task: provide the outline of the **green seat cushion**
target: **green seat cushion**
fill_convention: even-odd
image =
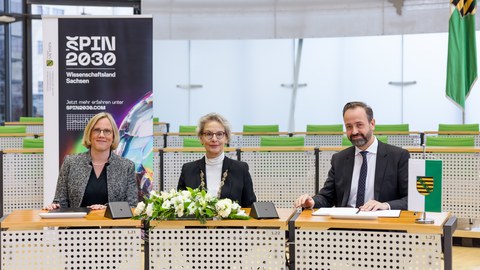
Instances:
[[[306,131],[309,132],[343,132],[343,126],[342,124],[328,125],[312,125],[308,124],[307,127]]]
[[[199,139],[195,138],[183,138],[183,147],[187,148],[190,147],[203,147]]]
[[[33,148],[44,148],[44,139],[38,138],[24,138],[23,141],[23,147],[24,149]]]
[[[0,133],[4,134],[13,133],[26,133],[26,126],[0,126]]]
[[[243,128],[243,132],[279,132],[279,125],[244,125]]]
[[[303,147],[305,144],[305,138],[303,137],[278,137],[266,136],[262,136],[260,139],[260,146],[263,147],[276,147],[280,146],[291,147],[299,146]]]
[[[44,118],[42,117],[20,117],[19,122],[37,122],[42,123],[44,122]]]
[[[343,136],[342,139],[342,146],[352,146],[352,145],[351,141],[346,137],[348,136]],[[378,140],[384,143],[388,143],[388,136],[376,136],[377,140]]]
[[[196,132],[196,128],[197,126],[181,125],[179,127],[179,133],[194,133]]]
[[[466,131],[478,132],[479,130],[479,125],[478,123],[476,124],[439,124],[438,130],[439,132],[454,131],[459,131],[468,132]]]
[[[384,124],[382,125],[375,125],[375,132],[409,132],[409,124]]]
[[[473,136],[461,137],[444,137],[430,136],[426,136],[426,146],[434,146],[455,147],[474,147],[475,144],[475,140]]]

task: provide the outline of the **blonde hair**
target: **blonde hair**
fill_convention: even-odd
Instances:
[[[224,127],[226,135],[227,143],[229,143],[231,136],[231,127],[229,122],[222,116],[216,113],[210,113],[200,118],[199,123],[196,130],[197,135],[200,139],[203,134],[205,126],[208,122],[210,122],[215,121],[219,123]]]
[[[92,117],[87,124],[84,130],[84,134],[83,136],[82,143],[86,148],[90,149],[91,145],[90,137],[94,127],[97,123],[100,120],[104,118],[108,119],[112,127],[113,135],[113,139],[111,147],[110,146],[111,150],[115,150],[118,147],[120,138],[119,137],[119,133],[118,128],[111,114],[106,112],[101,112]]]

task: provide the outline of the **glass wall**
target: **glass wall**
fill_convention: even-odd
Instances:
[[[10,30],[10,53],[11,51],[10,64],[11,71],[10,80],[10,106],[11,110],[10,115],[11,119],[18,120],[21,116],[25,116],[24,88],[26,80],[24,76],[25,72],[26,63],[24,60],[24,38],[23,33],[24,23],[20,21],[9,24]]]
[[[0,25],[0,122],[4,122],[5,120],[6,102],[6,67],[5,62],[6,64],[5,57],[5,27],[4,25]]]
[[[448,33],[433,34],[328,38],[310,38],[304,40],[300,64],[299,84],[307,85],[298,89],[295,104],[294,131],[305,131],[307,124],[341,124],[342,120],[341,110],[346,102],[354,100],[365,101],[373,107],[377,124],[391,124],[408,123],[412,131],[437,130],[439,123],[462,123],[462,111],[446,98],[445,89]],[[155,93],[154,114],[161,121],[171,123],[171,131],[178,131],[178,125],[195,125],[200,117],[209,112],[217,112],[226,116],[232,123],[234,131],[241,131],[244,124],[279,124],[281,131],[288,131],[292,99],[292,89],[286,86],[293,83],[297,40],[271,40],[236,40],[154,41],[154,89]],[[465,115],[465,123],[480,123],[480,108],[474,105],[480,102],[480,87],[477,83],[470,94]],[[197,86],[189,90],[188,84]]]

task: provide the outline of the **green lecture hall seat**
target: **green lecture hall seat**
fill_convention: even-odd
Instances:
[[[19,122],[31,122],[42,123],[44,122],[44,118],[42,117],[20,117]]]
[[[179,128],[179,133],[196,133],[196,127],[198,126],[192,125],[180,125]]]
[[[199,139],[195,138],[183,138],[183,146],[184,148],[199,147],[203,147]]]
[[[3,134],[8,134],[17,133],[15,134],[22,133],[26,133],[26,126],[0,126],[0,133]]]
[[[303,147],[305,144],[305,138],[300,136],[298,137],[280,137],[262,136],[260,139],[260,146],[263,147]]]
[[[441,147],[474,147],[475,145],[475,139],[473,136],[459,137],[443,137],[431,136],[427,136],[426,139],[426,146],[430,146],[430,147],[434,146]]]
[[[39,148],[44,148],[44,139],[38,138],[24,138],[23,141],[23,147],[24,149]]]
[[[308,132],[335,132],[335,133],[339,132],[343,132],[343,125],[341,124],[323,125],[318,125],[308,124],[306,130]]]
[[[379,125],[375,125],[375,131],[376,133],[383,132],[409,132],[409,124],[377,124]]]
[[[244,125],[243,128],[243,132],[279,132],[279,125]]]
[[[478,132],[479,130],[479,124],[477,123],[475,124],[439,124],[438,129],[439,132],[447,132],[451,131],[452,132],[459,132],[457,131],[464,132]]]
[[[154,124],[155,123],[159,122],[159,118],[158,117],[154,117],[153,120]]]

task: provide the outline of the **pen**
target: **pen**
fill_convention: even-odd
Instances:
[[[361,211],[359,207],[356,213],[357,214]]]

